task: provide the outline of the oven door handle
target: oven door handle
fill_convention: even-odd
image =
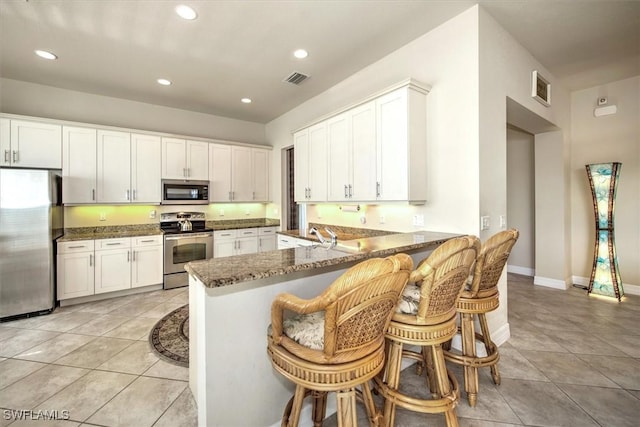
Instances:
[[[177,236],[165,236],[165,240],[169,241],[170,240],[181,240],[191,238],[205,238],[212,237],[212,234],[208,233],[201,233],[199,234],[189,234]]]

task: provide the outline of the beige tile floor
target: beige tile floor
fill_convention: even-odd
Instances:
[[[54,314],[0,324],[0,407],[2,411],[0,426],[89,426],[196,426],[195,402],[188,387],[188,369],[161,360],[151,350],[148,341],[149,332],[155,323],[166,314],[188,302],[187,287],[164,291],[159,291],[56,309]],[[68,411],[68,420],[47,421],[28,419],[13,421],[8,410],[33,410],[26,418],[34,418],[45,411],[58,411],[59,418],[67,418],[63,411]]]
[[[51,315],[0,324],[0,427],[97,425],[102,426],[196,426],[195,403],[188,387],[188,370],[160,360],[150,351],[147,340],[151,327],[165,314],[187,302],[187,289],[183,288],[137,295],[59,309]],[[637,326],[640,316],[640,296],[630,296],[621,304],[586,297],[585,291],[574,288],[564,291],[533,286],[531,278],[510,274],[508,304],[511,339],[500,347],[502,384],[494,385],[487,371],[481,370],[478,405],[472,409],[464,399],[457,408],[460,425],[464,427],[533,426],[637,426],[640,419],[640,330]],[[54,422],[5,420],[5,409],[68,411],[70,420]],[[396,426],[444,426],[444,417],[412,413],[399,409]],[[424,381],[411,367],[402,372],[402,384],[409,393],[426,393]],[[461,369],[450,365],[460,382]],[[324,424],[332,427],[336,424],[334,415]]]

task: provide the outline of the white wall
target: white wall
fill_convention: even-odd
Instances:
[[[517,228],[520,233],[518,241],[511,252],[508,262],[510,272],[533,276],[535,267],[535,214],[534,145],[534,135],[513,129],[507,129],[507,216],[510,227]]]
[[[264,125],[262,124],[144,103],[74,91],[9,79],[0,78],[0,112],[96,124],[170,133],[191,136],[259,144],[265,144]]]
[[[616,201],[615,222],[615,237],[620,271],[623,284],[640,286],[640,76],[578,91],[572,93],[572,156],[571,167],[572,234],[573,275],[582,283],[589,278],[593,259],[594,227],[594,218],[591,195],[585,168],[585,164],[619,161],[622,165]],[[597,98],[607,95],[610,105],[617,105],[617,114],[608,116],[594,117],[594,109],[597,105]]]
[[[398,230],[412,229],[412,213],[422,213],[425,217],[425,229],[478,234],[478,105],[477,10],[472,8],[353,75],[335,86],[266,125],[267,141],[274,146],[274,173],[271,190],[274,195],[274,204],[280,207],[281,199],[280,149],[292,144],[292,132],[312,121],[366,97],[408,77],[414,78],[433,87],[428,97],[427,115],[428,131],[427,176],[428,202],[423,206],[391,205],[386,223],[381,226],[378,222],[378,208],[371,208],[370,219],[364,227]],[[347,225],[359,218],[355,216],[340,215],[335,208],[320,208],[324,212],[321,220],[315,216],[316,210],[310,210],[309,221],[329,222]]]

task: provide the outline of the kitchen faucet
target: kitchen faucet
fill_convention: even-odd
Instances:
[[[321,244],[323,244],[325,243],[325,239],[324,238],[317,228],[313,227],[312,226],[309,230],[309,233],[313,235],[316,235]]]
[[[331,236],[331,246],[334,247],[337,243],[337,234],[327,227],[325,227],[325,231]]]

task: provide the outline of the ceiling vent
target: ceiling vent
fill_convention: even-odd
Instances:
[[[297,85],[301,84],[304,81],[308,78],[310,77],[306,75],[295,71],[294,72],[284,79],[283,81]]]

